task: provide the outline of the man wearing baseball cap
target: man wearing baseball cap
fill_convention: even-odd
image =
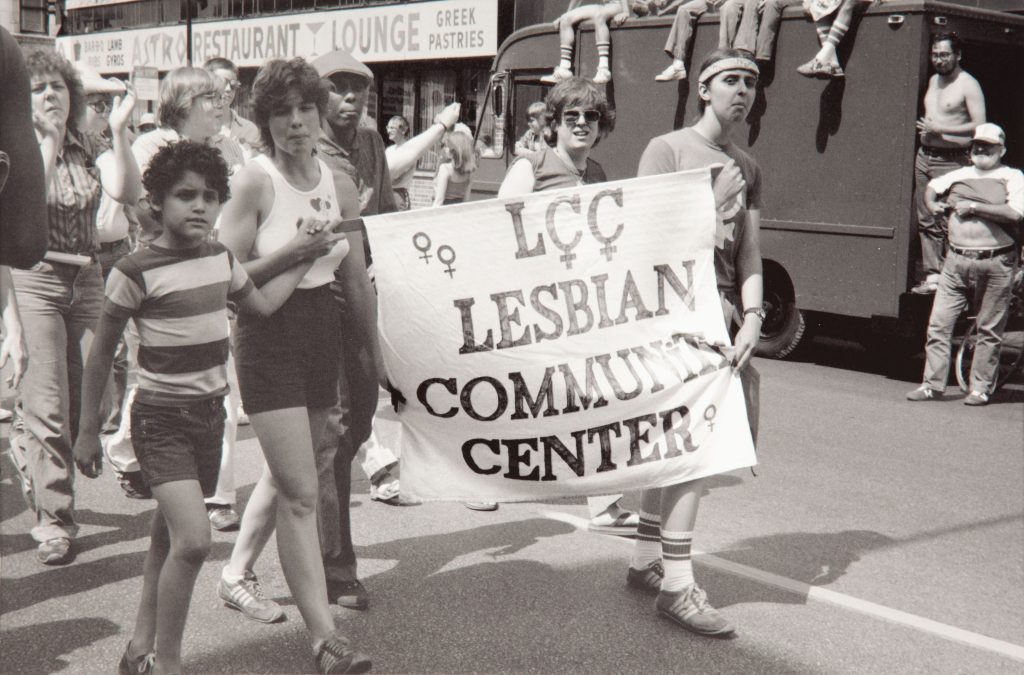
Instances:
[[[973,294],[975,298],[978,330],[970,377],[970,392],[963,402],[971,407],[988,404],[995,380],[1003,331],[1007,320],[1013,278],[1019,263],[1020,243],[1020,223],[1024,215],[1024,174],[1003,164],[1001,160],[1005,152],[1005,133],[997,124],[984,123],[976,126],[970,147],[971,166],[961,168],[929,181],[925,197],[927,206],[934,215],[949,214],[949,243],[930,317],[926,343],[926,360],[923,384],[906,395],[910,401],[936,400],[942,397],[948,376],[952,333],[957,319]]]

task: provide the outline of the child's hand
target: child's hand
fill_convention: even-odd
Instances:
[[[318,258],[330,251],[334,245],[343,235],[334,235],[327,221],[314,218],[300,218],[297,223],[297,231],[295,237],[291,240],[290,244],[298,254],[302,260],[310,260]]]
[[[102,474],[102,451],[99,436],[95,434],[80,433],[73,448],[73,455],[77,466],[83,475],[90,478],[95,478]]]
[[[630,14],[627,12],[621,12],[617,14],[610,20],[609,25],[613,28],[618,27],[625,23],[630,17]]]

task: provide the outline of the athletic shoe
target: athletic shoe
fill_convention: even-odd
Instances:
[[[208,505],[208,517],[213,528],[219,531],[237,530],[240,522],[240,516],[230,506],[224,505]]]
[[[370,499],[376,501],[395,506],[413,506],[422,504],[421,500],[401,494],[399,479],[393,478],[388,475],[390,479],[378,484],[371,483],[369,493]]]
[[[592,532],[622,536],[631,536],[635,535],[639,522],[639,514],[623,510],[615,504],[617,515],[613,515],[612,510],[608,509],[591,519],[588,524],[588,530]]]
[[[976,391],[972,391],[963,401],[964,404],[970,406],[983,406],[989,404],[989,396],[982,392]]]
[[[610,70],[611,69],[599,67],[596,71],[595,75],[591,81],[595,84],[606,84],[610,82],[612,78],[612,74]]]
[[[363,610],[367,608],[369,603],[369,594],[359,580],[348,580],[342,581],[328,580],[327,584],[329,597],[338,605],[347,608],[357,610]]]
[[[735,631],[734,627],[715,609],[707,601],[706,593],[695,583],[678,592],[659,592],[655,607],[659,613],[685,629],[696,634],[712,637],[726,637],[732,635]]]
[[[118,675],[149,675],[152,671],[155,658],[155,653],[147,653],[133,658],[129,656],[131,644],[130,641],[118,665]]]
[[[564,80],[571,79],[573,75],[572,71],[566,68],[560,67],[556,67],[552,73],[552,74],[541,77],[541,82],[549,84],[555,84]]]
[[[685,80],[687,77],[687,72],[685,66],[679,66],[675,64],[671,64],[667,68],[654,77],[655,81],[662,82],[681,80]]]
[[[239,405],[237,412],[237,426],[243,426],[251,424],[249,418],[242,405]]]
[[[252,571],[247,570],[242,579],[236,582],[229,582],[222,577],[219,584],[218,591],[219,596],[227,607],[240,611],[246,618],[263,623],[274,623],[284,618],[284,611],[277,603],[265,597],[257,577]]]
[[[916,389],[911,391],[906,394],[906,399],[910,401],[930,401],[942,399],[942,391],[932,389],[924,385],[922,385]]]
[[[135,499],[152,499],[152,493],[150,488],[143,477],[141,471],[120,472],[116,472],[117,479],[122,490],[128,498]]]
[[[465,503],[466,508],[476,511],[494,511],[498,509],[498,503],[490,501],[470,501]]]
[[[661,584],[664,574],[664,569],[660,560],[655,560],[644,569],[636,569],[630,566],[627,572],[627,586],[640,591],[650,593],[656,593],[660,592]]]
[[[0,408],[0,423],[8,423],[12,421],[14,416],[12,411],[4,408]]]
[[[329,674],[367,673],[371,669],[372,663],[369,657],[353,649],[347,639],[339,636],[335,636],[322,642],[317,650],[316,659],[317,673]]]
[[[40,544],[37,549],[37,558],[43,565],[64,565],[72,562],[75,556],[70,538],[66,537],[56,537],[48,540]]]
[[[920,283],[911,289],[910,293],[921,295],[930,295],[936,293],[938,286],[934,281],[925,280]]]

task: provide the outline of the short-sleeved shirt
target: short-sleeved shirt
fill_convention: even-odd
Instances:
[[[599,183],[607,180],[605,173],[601,165],[588,157],[586,169],[581,174],[577,174],[551,147],[545,146],[538,151],[521,156],[516,161],[526,161],[530,163],[533,169],[534,179],[534,192],[561,188],[574,187],[585,184]]]
[[[99,168],[96,164],[96,158],[111,146],[100,134],[78,134],[69,130],[66,135],[64,144],[57,156],[53,179],[47,191],[48,233],[48,249],[52,251],[90,255],[97,249],[96,220],[102,191]]]
[[[162,148],[181,139],[177,131],[171,128],[161,127],[142,134],[133,142],[132,151],[140,170],[140,174],[144,174],[155,154]]]
[[[983,171],[972,165],[960,168],[931,180],[929,186],[939,195],[949,192],[951,196],[988,205],[1007,205],[1019,215],[1024,216],[1024,172],[1004,165],[987,171]]]
[[[317,154],[328,166],[332,172],[340,172],[350,177],[358,188],[360,199],[360,214],[366,216],[394,212],[398,210],[394,197],[390,173],[387,164],[383,140],[379,133],[369,128],[359,127],[351,147],[345,148],[334,142],[322,130],[317,142]]]
[[[738,250],[738,242],[742,241],[747,222],[747,209],[761,209],[761,174],[758,165],[751,156],[731,143],[720,145],[712,142],[689,127],[657,137],[651,140],[641,158],[638,171],[639,177],[707,167],[713,164],[723,164],[733,159],[740,170],[746,185],[746,190],[738,194],[735,201],[721,210],[716,235],[715,267],[719,292],[735,304],[739,293],[736,265]]]
[[[226,302],[243,300],[255,288],[243,267],[222,244],[214,242],[204,242],[194,249],[174,250],[152,245],[124,257],[116,263],[107,282],[104,312],[114,317],[134,319],[139,335],[137,400],[157,405],[177,405],[224,395],[228,389],[226,375],[229,329]]]

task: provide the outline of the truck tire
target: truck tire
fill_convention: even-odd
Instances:
[[[768,358],[783,359],[791,355],[796,350],[805,334],[806,326],[803,314],[796,305],[794,292],[787,274],[780,268],[773,269],[766,265],[765,274],[764,302],[766,317],[763,323],[761,337],[754,354]]]

